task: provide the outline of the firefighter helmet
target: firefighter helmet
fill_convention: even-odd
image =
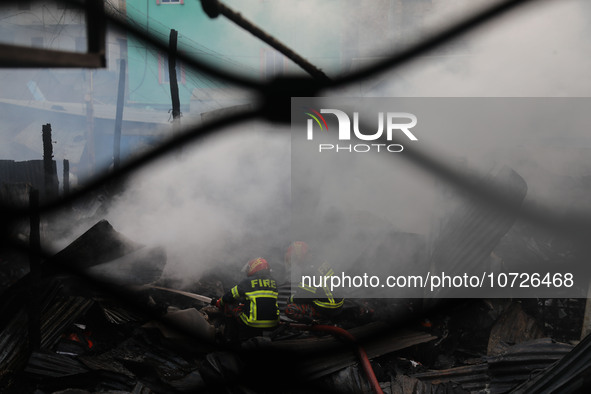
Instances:
[[[292,262],[298,262],[304,259],[308,252],[308,246],[306,242],[300,241],[295,241],[289,246],[285,255],[285,263],[287,266],[291,266]]]
[[[270,267],[268,263],[264,258],[259,257],[249,261],[247,264],[246,271],[247,276],[250,276],[257,272],[258,272],[262,270],[270,270]]]

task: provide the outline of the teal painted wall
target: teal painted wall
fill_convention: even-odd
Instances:
[[[159,37],[163,42],[168,43],[170,28],[179,31],[178,42],[179,50],[209,62],[217,67],[243,73],[253,78],[267,79],[275,71],[286,73],[302,73],[298,66],[278,55],[265,44],[222,16],[212,20],[203,13],[200,0],[184,0],[183,4],[158,4],[158,0],[127,0],[127,16],[134,23]],[[313,1],[299,0],[226,0],[226,4],[286,44],[329,74],[339,73],[341,61],[343,24],[341,15],[343,2],[338,0]],[[171,104],[167,61],[158,51],[145,45],[132,37],[128,37],[128,68],[129,103],[144,107],[169,108]],[[214,89],[224,86],[223,82],[214,80],[208,76],[193,72],[187,67],[182,67],[178,80],[181,106],[187,107],[194,89]],[[321,6],[310,10],[310,5],[316,3]]]

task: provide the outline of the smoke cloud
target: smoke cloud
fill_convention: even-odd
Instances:
[[[588,17],[590,9],[588,2],[575,0],[561,1],[543,1],[535,2],[488,24],[442,48],[413,61],[406,66],[384,77],[379,77],[380,87],[371,95],[427,97],[439,96],[446,97],[587,97],[591,89],[591,60],[586,55],[591,48],[591,44],[585,39],[591,31],[591,25]],[[435,26],[448,25],[462,14],[468,15],[488,2],[456,1],[452,3],[440,1],[433,3],[432,18],[423,23],[431,29]],[[422,36],[421,31],[417,31],[417,36]]]
[[[291,218],[291,153],[289,133],[268,125],[248,124],[185,148],[181,154],[151,164],[131,179],[126,190],[112,202],[106,217],[118,231],[143,244],[165,246],[169,256],[165,275],[187,285],[212,268],[238,270],[248,259],[262,255],[279,269],[285,247],[292,241]],[[536,2],[459,40],[411,62],[401,68],[342,90],[323,92],[329,97],[588,97],[591,90],[590,27],[588,2],[581,0]],[[257,1],[227,3],[323,68],[336,59],[309,56],[318,53],[342,53],[341,65],[325,70],[334,77],[376,60],[397,48],[427,37],[428,33],[492,2],[467,0],[422,2],[400,1],[361,2],[334,7],[330,2],[283,1],[271,10]],[[341,179],[323,183],[320,189],[315,182],[295,192],[315,206],[311,218],[329,225],[332,231],[309,234],[315,242],[330,245],[336,257],[362,255],[360,243],[350,243],[353,253],[334,238],[340,231],[344,239],[363,240],[392,231],[415,233],[430,237],[438,235],[432,221],[450,211],[450,205],[436,193],[446,187],[402,158],[392,161],[368,155],[350,162],[344,174],[338,164],[317,170],[326,176],[339,175]],[[583,178],[591,172],[586,120],[575,121],[565,130],[558,121],[549,130],[560,130],[560,138],[549,131],[542,135],[536,119],[491,135],[478,132],[482,114],[465,113],[464,120],[476,131],[469,135],[420,135],[421,147],[444,162],[482,174],[501,164],[514,168],[528,182],[528,198],[561,210],[572,202],[583,208],[580,196],[585,195],[583,184],[574,182],[569,188],[563,187],[565,177]],[[380,193],[364,194],[375,187],[370,174],[380,174]],[[76,140],[66,142],[82,144],[85,124],[82,120]],[[86,76],[76,69],[79,86],[86,87]],[[25,84],[36,75],[29,71],[19,79]],[[66,76],[65,72],[49,72],[48,80]],[[75,100],[81,102],[85,90],[81,88]],[[29,158],[29,150],[12,159]],[[238,36],[249,34],[228,26]],[[13,74],[3,74],[6,87]],[[5,130],[2,141],[12,139]],[[389,206],[388,211],[371,208]],[[291,63],[287,71],[298,70]],[[111,87],[117,82],[111,75]]]
[[[184,149],[180,155],[159,161],[142,170],[132,181],[129,187],[111,206],[107,218],[117,230],[147,245],[162,245],[167,249],[168,261],[164,275],[171,279],[183,280],[185,286],[205,272],[213,270],[219,273],[238,272],[247,261],[258,256],[266,257],[274,268],[282,269],[281,249],[289,243],[290,207],[290,157],[289,134],[270,130],[263,125],[249,124]]]

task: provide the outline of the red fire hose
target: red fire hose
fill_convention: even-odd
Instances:
[[[382,390],[366,353],[362,346],[358,344],[354,336],[346,330],[340,327],[327,325],[316,325],[294,324],[288,325],[295,328],[313,331],[318,331],[327,332],[345,339],[356,345],[359,358],[364,371],[374,391],[378,394],[383,394]]]

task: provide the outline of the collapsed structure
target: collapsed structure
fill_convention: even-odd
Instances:
[[[222,295],[231,281],[205,274],[199,281],[181,290],[161,276],[167,261],[165,249],[138,243],[115,231],[101,216],[100,202],[94,201],[87,218],[89,230],[55,255],[43,255],[30,244],[28,249],[18,242],[39,237],[25,223],[4,223],[2,234],[9,241],[1,251],[0,336],[0,388],[7,393],[109,392],[146,393],[195,392],[353,392],[426,393],[582,391],[589,386],[588,328],[583,322],[586,301],[581,298],[439,300],[426,302],[420,298],[348,300],[352,309],[362,302],[375,312],[369,316],[348,315],[329,323],[300,327],[286,320],[275,330],[233,347],[223,341],[224,317],[207,302]],[[427,241],[418,235],[391,231],[364,251],[368,266],[385,256],[403,256],[410,263],[427,267],[453,266],[465,273],[484,264],[518,264],[524,262],[575,265],[581,261],[580,244],[556,243],[551,235],[539,233],[526,222],[515,221],[528,187],[515,171],[505,168],[499,175],[508,185],[502,214],[488,204],[462,203],[441,225],[437,238]],[[97,66],[104,63],[104,42],[100,37],[100,18],[89,17],[88,56],[60,53],[59,65]],[[274,95],[286,85],[302,96],[316,94],[320,88],[295,80],[264,87],[267,119],[276,120],[285,111]],[[2,187],[2,202],[23,201],[33,194],[27,185]],[[39,162],[20,166],[32,177],[26,181],[40,188],[41,182]],[[32,66],[52,65],[42,50],[34,50]],[[469,23],[442,36],[452,37],[469,28]],[[57,175],[49,152],[45,169]],[[6,55],[4,65],[18,65],[18,60]],[[412,244],[411,250],[401,254],[400,244]],[[21,48],[14,53],[27,57],[29,48]],[[86,115],[92,120],[92,106],[88,102]],[[216,13],[216,2],[209,1],[210,12]],[[28,212],[34,220],[36,207],[32,204]],[[90,12],[101,1],[88,2]],[[2,163],[2,169],[15,166],[15,162]],[[67,111],[58,105],[50,107],[55,111]],[[162,42],[155,47],[167,51]],[[374,378],[366,379],[370,368]],[[491,9],[489,16],[502,11]],[[31,85],[38,97],[40,90]]]
[[[0,304],[2,317],[0,351],[1,386],[4,392],[56,393],[76,389],[84,392],[113,391],[134,393],[205,392],[269,392],[269,376],[274,383],[272,392],[344,392],[427,393],[534,392],[539,387],[558,387],[576,390],[589,364],[577,354],[585,354],[589,337],[578,344],[585,306],[585,299],[520,299],[440,300],[432,305],[419,299],[380,299],[346,300],[353,310],[362,304],[375,313],[369,315],[345,314],[326,325],[301,326],[284,318],[278,328],[234,346],[223,341],[224,315],[208,302],[221,296],[232,283],[232,278],[207,273],[190,287],[180,289],[161,275],[166,264],[166,251],[161,248],[144,246],[117,232],[106,220],[100,220],[63,250],[47,258],[37,275],[23,271],[4,280]],[[492,252],[519,254],[520,232],[509,231],[500,248],[495,248],[512,223],[511,217],[489,221],[491,213],[468,204],[447,221],[446,239],[434,243],[438,258],[451,258],[445,248],[466,239],[461,229],[470,228],[479,242],[469,242],[462,250],[472,258],[479,252],[484,262]],[[372,248],[376,257],[396,247],[387,243]],[[378,384],[373,386],[363,369],[370,367]],[[5,253],[3,265],[19,264]],[[467,260],[456,256],[454,262],[467,264]],[[547,253],[561,252],[548,248]],[[337,332],[345,328],[346,336]],[[517,176],[509,170],[509,178]]]

